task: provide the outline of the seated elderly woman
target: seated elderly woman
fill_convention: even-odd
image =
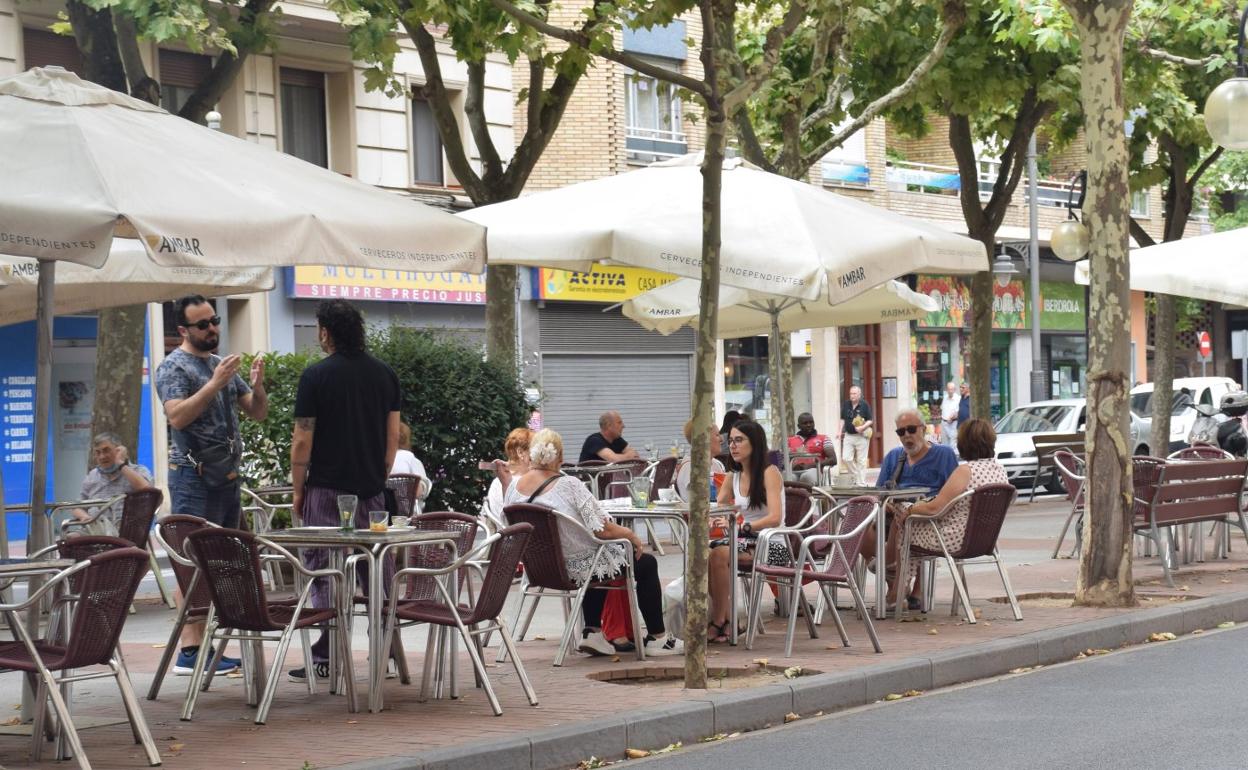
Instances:
[[[995,431],[991,423],[981,417],[962,423],[957,434],[957,450],[964,462],[956,468],[933,498],[909,504],[900,504],[895,507],[895,515],[886,544],[886,559],[889,570],[887,603],[891,605],[896,601],[897,585],[894,575],[899,555],[902,522],[909,517],[930,517],[941,512],[957,497],[967,491],[989,484],[1008,483],[1008,477],[1004,468],[995,458]],[[928,526],[912,527],[911,545],[926,550],[939,552],[941,548],[936,532],[952,552],[959,549],[965,537],[970,507],[970,499],[963,499],[952,511],[937,522],[935,528]]]
[[[646,652],[652,655],[684,655],[681,641],[667,635],[663,620],[662,596],[657,561],[653,555],[644,552],[644,543],[634,532],[616,523],[580,480],[560,473],[563,457],[563,444],[560,434],[545,428],[534,435],[530,443],[530,470],[512,480],[504,496],[503,504],[530,503],[546,506],[581,522],[594,537],[590,537],[584,530],[560,525],[560,539],[569,576],[579,585],[592,581],[607,581],[624,575],[626,552],[621,544],[608,544],[605,556],[595,566],[593,562],[600,544],[594,539],[626,539],[632,542],[638,605],[647,627]],[[601,618],[608,591],[596,588],[587,591],[582,606],[584,632],[578,650],[595,655],[609,655],[633,649],[629,639],[607,640],[601,631]]]
[[[505,491],[510,485],[513,478],[518,477],[529,471],[530,467],[529,452],[533,431],[526,427],[512,429],[505,439],[504,450],[505,461],[494,461],[495,478],[491,480],[486,498],[481,507],[481,514],[489,518],[498,525],[505,526],[503,512]]]

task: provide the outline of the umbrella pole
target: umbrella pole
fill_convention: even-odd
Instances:
[[[37,292],[35,413],[34,434],[29,506],[30,512],[26,551],[29,555],[50,543],[49,523],[45,514],[45,502],[47,474],[48,424],[52,378],[53,303],[56,261],[40,259]],[[22,721],[33,719],[33,694],[23,678]],[[37,635],[41,616],[39,604],[30,608],[26,622],[33,635]],[[37,591],[43,582],[41,578],[32,577],[29,582],[28,595]]]
[[[786,417],[786,403],[787,395],[784,386],[782,354],[780,348],[781,337],[779,323],[780,308],[773,302],[769,302],[768,312],[770,319],[769,345],[771,349],[774,362],[774,370],[778,375],[780,383],[772,382],[773,397],[776,399],[777,413],[775,418],[780,425],[780,429],[776,432],[780,437],[782,460],[781,475],[787,478],[789,470],[789,461],[788,426],[784,424]]]

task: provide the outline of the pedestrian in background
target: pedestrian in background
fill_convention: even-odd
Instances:
[[[855,385],[849,388],[849,399],[842,404],[838,437],[842,443],[841,461],[845,464],[847,472],[853,475],[855,486],[866,486],[866,471],[869,465],[869,443],[873,430],[874,418],[870,404],[862,399],[861,387]]]
[[[957,424],[958,424],[960,399],[955,382],[951,380],[947,384],[942,398],[940,411],[941,417],[940,443],[952,449],[956,448]]]

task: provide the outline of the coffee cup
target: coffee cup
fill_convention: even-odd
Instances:
[[[390,518],[391,527],[398,528],[403,528],[409,526],[410,522],[410,518],[405,516],[395,516]]]
[[[675,502],[677,498],[676,491],[671,488],[666,488],[658,490],[659,500],[666,503]]]

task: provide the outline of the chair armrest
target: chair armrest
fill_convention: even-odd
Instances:
[[[397,586],[400,576],[406,575],[423,576],[439,576],[449,574],[467,566],[471,567],[484,561],[476,558],[481,553],[488,550],[495,543],[501,539],[501,535],[495,534],[489,536],[479,544],[446,566],[435,568],[407,567],[396,572],[392,581],[392,586]]]
[[[60,505],[48,509],[48,516],[54,516],[58,511],[68,508],[95,507],[96,511],[84,520],[78,520],[74,516],[60,523],[60,529],[63,534],[73,527],[84,527],[96,522],[115,504],[125,499],[125,495],[119,495],[109,499],[87,500]]]
[[[0,604],[0,612],[15,612],[25,610],[42,600],[45,595],[73,575],[88,568],[92,562],[88,560],[83,560],[72,566],[57,572],[36,591],[20,603],[6,604]]]

